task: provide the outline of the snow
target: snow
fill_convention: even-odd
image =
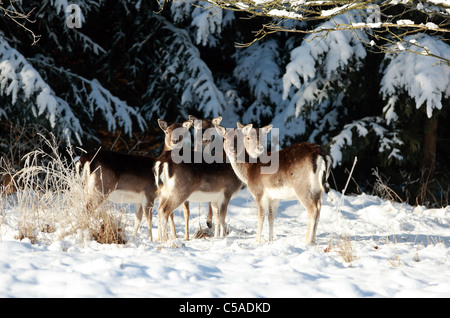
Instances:
[[[431,118],[435,109],[442,109],[442,100],[446,97],[450,96],[450,68],[435,58],[427,55],[431,55],[440,56],[446,59],[450,59],[450,54],[449,45],[438,38],[434,38],[427,35],[411,35],[404,38],[403,44],[397,43],[403,47],[420,54],[414,54],[404,51],[387,54],[385,59],[388,63],[383,75],[380,91],[384,98],[397,95],[400,88],[405,90],[410,97],[415,100],[416,108],[419,108],[426,104],[427,117]]]
[[[349,7],[354,6],[351,4],[347,4],[340,7],[336,7],[328,10],[322,10],[321,12],[321,16],[325,17],[332,16],[338,14],[343,11],[347,10]]]
[[[188,241],[177,239],[165,244],[148,241],[144,221],[136,239],[128,236],[126,245],[99,244],[78,234],[57,239],[55,233],[40,233],[37,243],[31,244],[29,239],[15,240],[18,215],[13,205],[3,211],[0,226],[0,297],[261,297],[450,297],[450,283],[449,249],[450,243],[450,208],[429,209],[390,202],[371,195],[344,196],[340,208],[341,194],[333,191],[323,195],[321,217],[316,245],[309,246],[304,243],[307,216],[305,210],[297,201],[281,201],[275,223],[275,241],[257,244],[255,240],[257,222],[255,202],[245,188],[230,203],[227,219],[230,232],[226,238],[192,239]],[[193,203],[191,207],[191,238],[194,231],[205,224],[207,207]],[[353,256],[348,262],[343,257],[344,236],[349,238]],[[175,215],[178,236],[183,237],[184,225],[180,208]],[[131,212],[126,234],[131,235],[133,225]],[[155,215],[152,230],[156,231],[157,219]],[[262,233],[267,238],[267,222]]]
[[[27,60],[24,56],[15,49],[11,47],[0,32],[0,95],[5,94],[11,96],[11,101],[12,105],[16,105],[19,99],[28,100],[32,98],[32,95],[37,95],[36,102],[37,111],[33,107],[33,112],[37,115],[45,114],[49,121],[52,128],[57,126],[57,118],[65,119],[59,122],[60,126],[69,127],[76,134],[82,131],[79,121],[74,115],[67,102],[58,97],[51,88],[44,80],[39,73]],[[2,105],[2,107],[8,107],[8,105]],[[23,98],[20,94],[23,93]]]
[[[283,89],[282,99],[288,104],[289,113],[297,117],[302,117],[304,112],[309,108],[313,108],[320,118],[331,114],[326,120],[320,121],[324,124],[321,128],[315,120],[313,126],[319,126],[312,136],[323,132],[325,127],[328,131],[337,125],[335,114],[330,109],[342,106],[341,102],[343,95],[330,98],[330,88],[338,86],[340,91],[344,93],[348,84],[338,75],[344,72],[352,72],[359,69],[367,53],[362,42],[356,39],[368,40],[367,35],[359,30],[355,30],[357,37],[351,31],[334,31],[323,37],[316,34],[308,34],[300,45],[291,51],[290,60],[282,77]],[[333,29],[342,24],[355,23],[361,22],[361,17],[357,16],[337,15],[332,20],[321,23],[315,31]],[[310,138],[310,141],[324,143],[323,139],[319,141]]]
[[[173,78],[174,82],[174,90],[181,93],[181,106],[188,108],[190,105],[196,105],[196,110],[201,111],[205,114],[205,117],[216,117],[223,112],[226,103],[224,95],[215,84],[213,74],[205,62],[201,59],[199,50],[191,41],[188,32],[175,26],[165,20],[163,29],[167,31],[171,43],[169,51],[173,53],[164,55],[162,63],[166,68],[159,77],[165,81],[168,78]],[[166,115],[160,113],[166,106],[160,104],[160,92],[157,92],[158,100],[153,100],[149,113],[155,113],[162,117]],[[153,94],[149,89],[148,95]]]
[[[187,17],[192,17],[191,25],[196,30],[194,38],[197,45],[208,46],[212,47],[217,46],[219,37],[222,30],[222,27],[229,23],[233,18],[229,13],[219,8],[215,8],[208,4],[198,3],[195,1],[190,0],[188,1],[174,1],[171,5],[171,10],[173,13],[173,20],[178,23],[187,19]]]
[[[274,105],[280,104],[282,92],[281,81],[281,69],[277,62],[280,58],[279,52],[280,48],[276,41],[272,40],[263,42],[254,42],[251,46],[238,50],[234,56],[236,63],[233,73],[234,77],[238,80],[241,85],[247,84],[252,94],[252,101],[245,112],[242,117],[242,122],[249,122],[260,123],[261,117],[273,117],[271,104]]]
[[[404,20],[399,20],[396,22],[398,26],[399,25],[413,25],[414,23],[414,21],[407,19],[402,19]]]
[[[303,16],[300,14],[286,10],[274,9],[273,9],[268,12],[267,13],[268,16],[277,17],[283,17],[287,18],[296,19],[296,18],[301,19]]]
[[[436,29],[438,28],[438,24],[437,26],[436,24],[431,22],[427,22],[425,25],[427,28],[432,29]]]
[[[366,117],[359,120],[356,120],[344,126],[344,129],[337,135],[332,138],[330,153],[333,158],[333,164],[335,167],[341,163],[343,155],[343,151],[346,146],[351,146],[354,137],[365,137],[370,131],[374,132],[379,140],[379,152],[390,152],[388,158],[392,157],[398,160],[403,160],[403,157],[400,153],[399,149],[395,148],[395,146],[403,145],[403,141],[400,140],[398,136],[398,130],[389,131],[381,125],[384,121],[383,118],[375,116],[376,117]],[[352,134],[354,130],[357,134]]]

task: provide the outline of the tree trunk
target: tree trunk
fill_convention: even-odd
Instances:
[[[435,115],[427,121],[425,126],[424,139],[424,153],[422,165],[422,170],[427,172],[425,175],[426,179],[428,176],[432,178],[435,172],[436,150],[437,143],[438,129],[438,117],[439,116]]]
[[[429,182],[434,178],[435,172],[436,152],[438,129],[438,117],[435,115],[427,121],[425,125],[424,138],[424,154],[422,163],[421,174],[421,186],[420,193],[417,199],[420,200],[416,203],[423,205],[428,201],[427,195]]]

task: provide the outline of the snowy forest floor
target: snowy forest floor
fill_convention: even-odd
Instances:
[[[193,235],[200,225],[205,229],[207,204],[191,203],[190,234],[192,240],[184,241],[184,221],[181,209],[175,211],[175,222],[179,238],[164,244],[149,241],[145,221],[141,226],[137,238],[131,236],[134,223],[132,208],[126,215],[126,244],[101,244],[85,238],[80,233],[56,239],[55,233],[41,233],[33,245],[28,238],[17,240],[18,213],[13,206],[1,211],[0,234],[0,297],[203,297],[207,298],[232,297],[450,297],[450,208],[430,209],[391,202],[369,195],[345,196],[340,205],[341,194],[335,191],[323,195],[321,216],[315,245],[309,246],[304,243],[307,223],[306,211],[297,201],[281,201],[275,222],[275,241],[257,244],[255,239],[257,222],[255,201],[244,188],[230,203],[227,218],[229,233],[226,238],[206,238],[194,239]],[[158,220],[156,214],[153,219],[153,235],[156,239]],[[264,225],[263,236],[268,239],[267,220]]]

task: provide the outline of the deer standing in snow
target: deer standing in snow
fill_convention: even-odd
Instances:
[[[212,136],[206,132],[209,129],[214,128],[220,124],[222,120],[221,116],[211,119],[199,119],[192,115],[189,115],[189,120],[192,121],[195,133],[194,134],[194,151],[200,151],[200,149],[204,150],[212,141]],[[213,215],[211,203],[208,204],[209,210],[208,208],[207,224],[208,228],[212,228],[212,219]],[[186,209],[185,204],[183,204],[183,209]],[[197,140],[201,140],[200,144]],[[200,136],[200,138],[197,137]]]
[[[135,203],[135,224],[133,236],[136,236],[144,213],[146,218],[148,227],[150,240],[152,240],[152,210],[156,196],[156,187],[154,183],[153,167],[155,159],[151,157],[125,154],[111,151],[101,150],[96,152],[85,153],[80,158],[77,164],[78,168],[82,167],[83,174],[82,175],[85,182],[85,189],[87,197],[87,204],[86,208],[90,211],[94,211],[106,200],[116,203]]]
[[[308,224],[306,236],[306,242],[312,245],[315,241],[315,236],[320,214],[321,204],[321,195],[323,191],[327,191],[326,181],[329,175],[332,159],[320,146],[308,143],[295,144],[276,153],[271,153],[278,161],[278,169],[267,174],[262,173],[269,163],[263,163],[260,156],[264,153],[263,137],[272,129],[272,124],[258,129],[252,129],[252,124],[244,125],[237,123],[238,129],[227,130],[221,126],[215,127],[224,140],[224,149],[237,176],[247,185],[257,204],[258,214],[257,242],[260,243],[265,214],[268,213],[269,233],[269,241],[273,241],[273,231],[274,221],[280,200],[292,200],[297,199],[306,209],[308,216]]]
[[[169,126],[165,121],[158,119],[159,127],[165,132],[165,140],[167,148],[163,152],[157,159],[155,165],[155,179],[158,186],[159,200],[159,212],[158,210],[159,221],[160,237],[162,241],[168,240],[167,229],[167,221],[169,217],[177,207],[187,201],[192,202],[210,202],[215,218],[215,236],[225,236],[226,232],[225,218],[229,201],[240,189],[242,184],[235,174],[230,164],[214,162],[212,163],[207,163],[201,160],[200,162],[191,162],[191,154],[182,154],[186,160],[175,160],[174,152],[181,148],[183,141],[188,135],[188,131],[192,124],[191,120],[187,121],[182,124],[173,124]],[[187,226],[188,218],[185,217],[185,229]]]

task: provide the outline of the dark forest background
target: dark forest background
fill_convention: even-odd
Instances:
[[[371,40],[364,32],[336,31],[322,38],[296,33],[278,32],[267,36],[249,46],[237,45],[251,42],[262,25],[274,19],[261,17],[248,18],[248,14],[225,10],[197,1],[166,2],[162,9],[157,1],[85,1],[72,1],[81,7],[81,28],[68,28],[67,23],[67,1],[25,1],[15,6],[20,12],[29,13],[33,22],[21,21],[29,31],[5,16],[0,18],[0,149],[4,162],[18,170],[23,155],[41,145],[42,136],[51,132],[63,141],[69,139],[73,145],[89,150],[99,148],[158,156],[164,136],[156,124],[159,117],[171,122],[186,120],[190,114],[200,118],[222,116],[224,126],[235,127],[236,121],[262,126],[271,123],[280,130],[282,147],[294,142],[311,141],[326,147],[334,157],[336,163],[329,181],[331,187],[341,191],[346,183],[355,155],[358,159],[347,193],[366,192],[409,203],[433,206],[448,205],[450,156],[449,110],[450,96],[450,66],[428,57],[404,51],[389,53],[378,52],[359,40]],[[450,59],[450,47],[445,39],[436,34],[415,34],[411,38]],[[278,22],[289,28],[313,29],[331,21],[302,22],[287,20]],[[31,32],[41,37],[34,45]]]

